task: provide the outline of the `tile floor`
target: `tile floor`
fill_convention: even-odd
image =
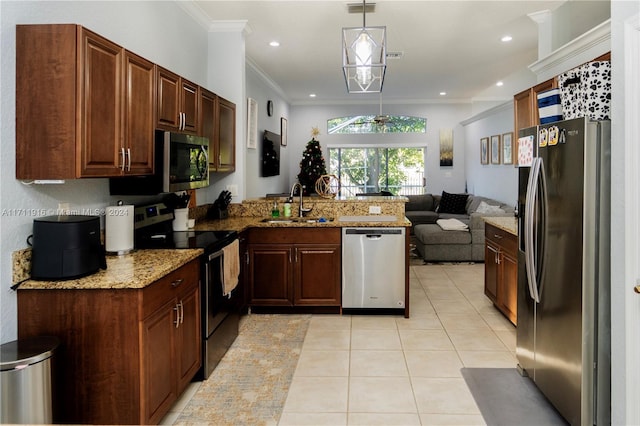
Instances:
[[[414,259],[411,266],[410,319],[397,316],[351,316],[317,315],[312,317],[279,425],[467,425],[484,424],[483,418],[460,372],[461,367],[515,367],[515,328],[483,294],[484,264],[423,265]]]

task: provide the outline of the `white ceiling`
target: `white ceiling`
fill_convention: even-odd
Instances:
[[[366,26],[387,26],[387,52],[404,52],[402,59],[388,59],[383,94],[385,100],[411,102],[453,100],[470,100],[496,83],[537,60],[538,26],[527,14],[557,8],[564,0],[532,1],[519,0],[505,1],[421,1],[377,0],[375,13],[366,13]],[[249,32],[246,37],[246,54],[249,60],[273,80],[291,104],[310,102],[309,93],[316,93],[315,102],[341,102],[378,101],[378,94],[347,94],[341,66],[341,28],[362,25],[362,14],[348,14],[347,5],[358,1],[313,1],[309,0],[287,1],[224,1],[192,1],[209,21],[247,20]],[[504,44],[500,39],[508,33],[514,40]],[[269,47],[271,40],[280,41],[280,47]],[[438,94],[443,91],[447,92],[446,97]]]

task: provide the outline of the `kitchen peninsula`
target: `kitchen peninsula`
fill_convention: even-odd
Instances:
[[[403,229],[404,249],[397,254],[404,267],[404,296],[400,305],[396,304],[393,310],[403,312],[405,317],[409,317],[409,236],[406,230],[412,225],[405,217],[403,208],[408,198],[400,196],[361,196],[332,199],[317,197],[303,197],[304,209],[311,209],[307,216],[283,217],[281,210],[276,218],[270,214],[275,202],[280,210],[289,197],[269,197],[246,200],[229,206],[229,219],[211,220],[206,218],[207,210],[201,207],[192,213],[197,220],[196,230],[234,230],[240,232],[241,251],[245,256],[245,286],[247,306],[254,312],[295,312],[342,313],[342,302],[344,267],[353,268],[352,262],[343,263],[344,229]],[[371,274],[380,263],[369,259],[364,269]],[[299,212],[299,199],[295,199],[291,206],[291,212]]]

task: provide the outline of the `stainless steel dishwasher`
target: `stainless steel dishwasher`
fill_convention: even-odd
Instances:
[[[405,309],[405,228],[343,228],[342,233],[342,308]]]

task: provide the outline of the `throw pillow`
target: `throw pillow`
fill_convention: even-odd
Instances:
[[[483,201],[481,201],[481,202],[476,210],[476,213],[483,214],[494,214],[505,213],[505,210],[502,209],[498,206],[490,205]]]
[[[438,213],[462,214],[466,214],[466,205],[469,194],[450,194],[443,190],[440,202],[438,208]]]

